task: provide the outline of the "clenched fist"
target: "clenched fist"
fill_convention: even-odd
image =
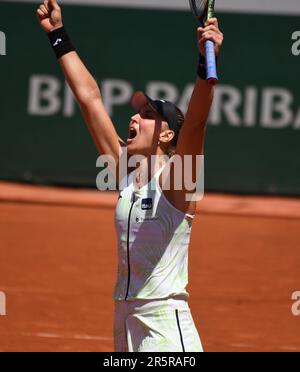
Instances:
[[[48,33],[63,26],[61,10],[57,2],[57,0],[45,0],[40,6],[37,10],[37,17],[40,24],[43,29]]]
[[[199,27],[197,31],[198,41],[198,45],[200,53],[204,56],[205,56],[205,42],[209,40],[213,41],[215,44],[215,53],[217,57],[218,55],[223,42],[224,37],[222,32],[220,31],[217,18],[210,18],[212,19],[208,19],[206,23],[204,28],[200,27]]]

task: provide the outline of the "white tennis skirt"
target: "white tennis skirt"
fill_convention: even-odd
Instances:
[[[164,300],[141,300],[119,301],[115,301],[114,339],[116,352],[202,352],[203,350],[199,335],[195,326],[190,309],[186,300],[172,298]]]

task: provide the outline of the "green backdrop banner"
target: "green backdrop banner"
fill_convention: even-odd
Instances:
[[[220,84],[217,88],[213,107],[209,120],[205,162],[205,177],[206,191],[214,191],[292,195],[300,195],[300,103],[299,80],[300,46],[299,17],[221,13],[218,17],[226,38],[219,63]],[[48,43],[47,37],[37,24],[35,16],[36,4],[0,2],[0,77],[0,178],[41,183],[95,186],[96,177],[100,170],[96,168],[97,154],[81,116]],[[138,89],[144,90],[151,96],[173,100],[185,111],[192,91],[197,63],[196,32],[196,23],[189,12],[83,6],[63,6],[64,21],[80,55],[100,84],[104,100],[121,137],[126,138],[131,110],[129,102],[132,93]]]

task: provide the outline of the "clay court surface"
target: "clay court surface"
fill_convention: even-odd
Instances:
[[[101,193],[89,190],[73,190],[2,183],[0,188],[0,291],[5,292],[7,301],[7,316],[0,316],[0,351],[113,351],[112,327],[113,319],[113,304],[112,295],[116,271],[116,241],[113,218],[117,194]],[[208,195],[199,204],[197,216],[193,228],[190,251],[190,306],[206,351],[300,351],[300,318],[292,315],[292,293],[300,289],[300,199],[260,198],[213,195]]]

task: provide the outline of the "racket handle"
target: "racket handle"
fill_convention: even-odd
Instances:
[[[218,82],[217,69],[216,64],[215,49],[214,42],[213,42],[209,40],[205,42],[206,55],[207,75],[207,79],[208,83],[212,85],[216,85]]]

